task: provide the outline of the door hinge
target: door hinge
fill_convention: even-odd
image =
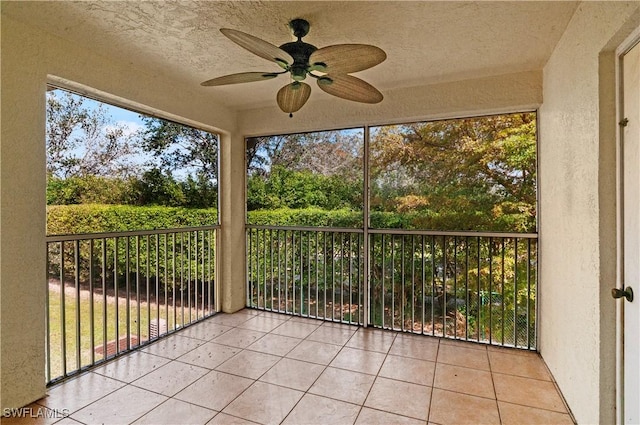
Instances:
[[[622,119],[619,123],[620,126],[625,127],[627,126],[629,122],[628,118],[623,118],[625,119]]]

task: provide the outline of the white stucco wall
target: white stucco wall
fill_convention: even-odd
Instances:
[[[578,422],[582,424],[615,423],[615,337],[616,327],[615,304],[609,292],[615,284],[616,247],[616,192],[615,167],[616,137],[615,92],[615,48],[637,23],[639,2],[585,2],[580,5],[544,69],[543,104],[540,110],[539,164],[540,192],[540,351],[555,378]]]
[[[217,129],[233,132],[236,118],[235,114],[213,104],[211,100],[176,82],[168,80],[155,70],[138,70],[113,58],[100,57],[95,51],[86,51],[48,34],[43,34],[3,15],[1,29],[1,73],[0,206],[0,339],[0,408],[19,407],[38,399],[45,394],[45,263],[45,92],[48,75],[54,75],[147,106],[149,111],[165,111],[168,117],[179,117]],[[225,244],[242,249],[244,238],[243,232],[234,238],[223,231],[220,263],[232,261],[225,256]],[[226,171],[222,185],[237,177]],[[225,214],[239,214],[229,205]],[[222,281],[233,277],[222,275]],[[242,155],[238,165],[242,171]]]

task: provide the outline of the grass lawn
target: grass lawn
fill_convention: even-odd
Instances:
[[[101,349],[97,354],[95,350],[106,342],[115,341],[117,336],[121,341],[121,349],[126,347],[127,334],[130,338],[130,346],[134,347],[149,340],[149,322],[159,318],[165,320],[168,332],[189,322],[203,316],[203,310],[198,311],[192,306],[190,318],[188,304],[183,309],[179,305],[174,309],[171,300],[168,306],[161,302],[159,309],[157,303],[137,302],[133,292],[127,307],[127,297],[119,296],[116,303],[116,298],[108,295],[105,299],[102,294],[94,293],[93,300],[89,291],[81,289],[79,298],[74,287],[66,287],[64,297],[64,348],[67,354],[63,356],[63,346],[62,303],[59,283],[49,283],[49,352],[50,372],[48,380],[64,376],[62,357],[66,357],[66,372],[68,373],[104,359],[105,355]],[[93,304],[93,335],[92,333],[91,308]]]

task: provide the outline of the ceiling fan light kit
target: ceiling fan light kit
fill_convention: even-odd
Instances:
[[[257,37],[237,30],[225,28],[220,30],[227,38],[249,51],[280,66],[283,70],[279,72],[250,72],[238,73],[215,78],[200,84],[204,86],[218,86],[268,80],[283,74],[289,74],[292,82],[279,89],[276,98],[277,104],[283,112],[288,113],[290,117],[304,106],[311,94],[311,87],[302,81],[309,76],[316,79],[318,87],[325,92],[336,97],[363,103],[377,103],[383,100],[383,95],[374,87],[365,81],[348,74],[371,68],[386,60],[386,53],[378,47],[364,44],[340,44],[328,46],[320,49],[303,41],[302,38],[308,34],[310,26],[305,19],[294,19],[288,24],[298,41],[285,43],[278,47]]]

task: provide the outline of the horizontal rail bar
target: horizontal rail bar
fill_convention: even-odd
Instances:
[[[458,231],[445,231],[423,230],[388,229],[373,229],[371,228],[367,230],[371,234],[385,234],[408,235],[442,236],[453,237],[457,236],[460,237],[487,237],[510,238],[537,239],[539,234],[535,233],[524,233],[502,232]]]
[[[247,229],[268,230],[282,230],[295,231],[318,232],[347,233],[364,233],[363,228],[354,228],[332,227],[323,227],[301,226],[284,226],[262,225],[255,225],[247,224],[246,227]]]
[[[83,240],[98,239],[118,237],[124,237],[139,236],[152,235],[176,233],[183,233],[195,231],[214,230],[220,229],[220,225],[213,225],[209,226],[204,226],[188,227],[164,229],[155,229],[134,231],[112,232],[92,233],[72,234],[50,235],[46,235],[46,242],[53,242],[68,241]]]
[[[538,233],[491,232],[469,231],[445,231],[423,230],[396,229],[388,228],[380,229],[374,228],[369,228],[367,233],[374,234],[416,235],[436,236],[482,237],[519,238],[534,239],[538,239]],[[352,233],[365,233],[362,228],[324,227],[298,226],[257,225],[246,224],[246,229],[271,230],[281,230],[300,231],[321,232]]]

